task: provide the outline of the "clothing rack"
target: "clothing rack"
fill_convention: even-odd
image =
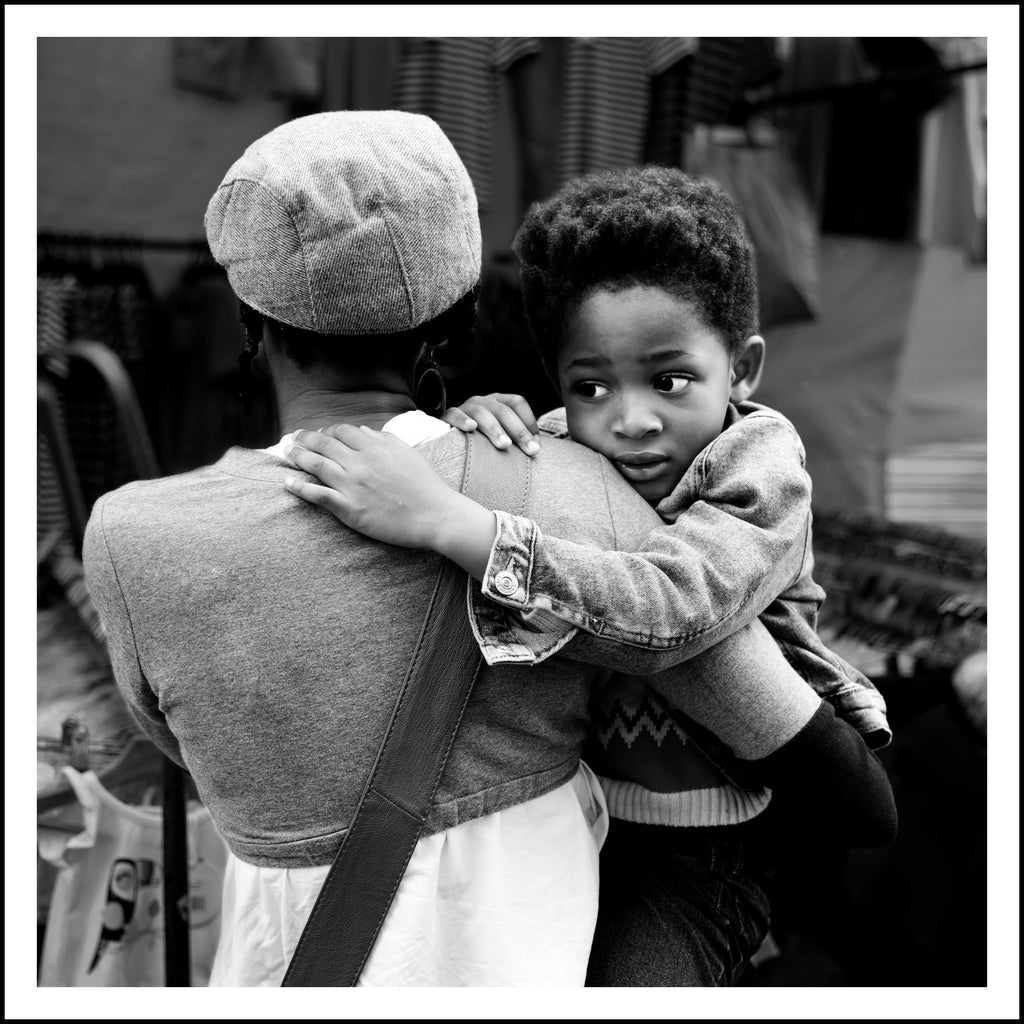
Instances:
[[[131,248],[159,251],[186,251],[207,250],[206,239],[185,239],[145,238],[128,235],[96,235],[80,233],[40,232],[37,236],[37,244],[42,247],[77,246],[112,249]]]
[[[903,89],[972,72],[987,70],[987,60],[945,68],[884,74],[863,81],[796,91],[742,102],[743,112],[751,114],[782,107],[824,101],[833,102],[853,96]]]

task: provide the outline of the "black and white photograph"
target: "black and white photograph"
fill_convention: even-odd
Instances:
[[[1018,7],[774,7],[6,6],[7,588],[7,1018],[178,1017],[1018,1019]],[[34,670],[37,765],[34,866],[30,861],[24,718]],[[30,317],[29,232],[35,232],[36,441],[26,444]],[[27,478],[35,476],[35,670],[29,660]],[[282,988],[377,988],[373,996],[254,992]],[[990,590],[994,697],[988,707]],[[35,958],[27,943],[35,878]]]

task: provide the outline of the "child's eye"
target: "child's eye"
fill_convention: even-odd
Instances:
[[[685,390],[691,382],[691,379],[680,374],[662,374],[654,378],[653,385],[656,390],[669,394],[678,394]]]
[[[574,385],[574,391],[581,397],[585,399],[594,399],[603,397],[609,393],[609,388],[601,383],[594,381],[583,381]]]

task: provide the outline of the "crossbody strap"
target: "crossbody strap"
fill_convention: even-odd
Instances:
[[[376,939],[419,838],[481,664],[481,656],[470,627],[466,604],[466,574],[448,560],[443,560],[417,644],[384,737],[352,821],[307,922],[282,983],[283,986],[355,986]],[[530,486],[530,460],[517,449],[501,452],[478,432],[468,435],[466,463],[461,490],[487,508],[523,513]]]

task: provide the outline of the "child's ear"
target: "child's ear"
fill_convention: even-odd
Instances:
[[[749,399],[754,393],[759,384],[764,364],[765,354],[765,343],[763,338],[757,335],[753,335],[745,340],[739,352],[732,360],[731,373],[730,402],[739,402]]]

